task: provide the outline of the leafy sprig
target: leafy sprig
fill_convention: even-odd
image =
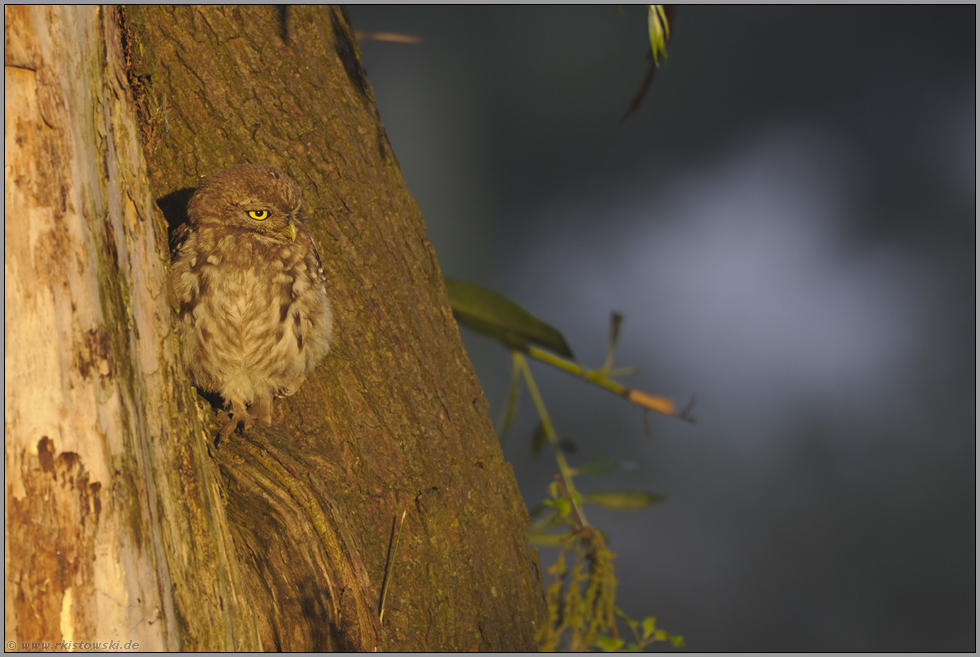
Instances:
[[[618,510],[639,510],[664,499],[663,495],[642,491],[595,491],[582,495],[575,486],[576,475],[605,473],[617,468],[616,462],[604,460],[572,468],[566,457],[567,446],[559,437],[527,361],[527,355],[621,396],[646,409],[691,421],[691,403],[679,413],[670,399],[627,387],[614,378],[636,372],[635,368],[614,369],[614,353],[623,319],[617,312],[612,314],[610,336],[605,363],[598,369],[586,368],[577,363],[561,332],[536,317],[505,296],[472,283],[447,279],[450,303],[457,321],[509,347],[513,364],[509,394],[497,434],[503,440],[516,414],[522,380],[541,419],[532,439],[532,453],[536,456],[546,443],[552,446],[559,472],[549,487],[549,496],[533,511],[528,540],[535,545],[560,548],[558,559],[547,571],[554,579],[545,592],[550,618],[538,635],[539,646],[544,652],[562,648],[577,651],[596,647],[606,651],[639,650],[655,641],[669,641],[677,647],[683,646],[683,639],[656,628],[654,616],[637,623],[615,606],[616,579],[613,564],[614,555],[606,546],[606,535],[588,523],[583,506],[587,502]],[[617,615],[632,629],[635,641],[628,644],[618,636]],[[569,568],[566,556],[573,562]]]

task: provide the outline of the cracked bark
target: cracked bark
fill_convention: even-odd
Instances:
[[[437,261],[387,140],[345,15],[330,7],[126,7],[6,8],[5,242],[7,531],[5,537],[7,639],[142,640],[141,649],[227,650],[372,650],[383,643],[391,650],[527,650],[545,614],[536,558],[526,541],[527,514],[509,466],[502,458],[480,389],[452,318]],[[180,368],[169,295],[167,238],[198,181],[239,161],[281,167],[300,183],[328,278],[337,326],[333,350],[295,396],[277,401],[273,427],[235,435],[217,452],[209,444],[217,430],[208,403],[191,388]],[[381,628],[378,607],[394,520],[407,510]]]

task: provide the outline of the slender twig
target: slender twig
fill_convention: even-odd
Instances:
[[[385,604],[387,592],[392,578],[395,562],[395,555],[396,555],[401,532],[407,512],[407,508],[401,513],[401,520],[398,525],[397,532],[394,536],[392,546],[389,551],[389,554],[385,577],[383,582],[379,608],[379,622],[382,626],[383,632],[383,621],[385,610]],[[393,534],[394,532],[394,523],[393,525]]]
[[[613,369],[615,350],[618,340],[620,330],[624,319],[623,315],[617,312],[611,313],[610,337],[607,349],[606,359],[600,371],[607,376],[611,375]]]
[[[560,447],[556,432],[538,389],[522,352],[514,350],[513,355],[515,365],[523,375],[529,392],[537,410],[547,437],[554,449],[561,478],[569,494],[569,499],[580,521],[582,526],[588,526],[584,513],[579,502],[581,497],[575,489],[573,481],[573,473]]]
[[[581,516],[578,507],[575,503],[565,484],[559,475],[555,475],[555,480],[563,497],[571,503],[573,516],[579,529],[587,526],[584,520]]]
[[[688,414],[689,408],[682,413],[678,414],[675,409],[673,401],[667,398],[648,394],[640,390],[627,387],[609,377],[614,371],[605,372],[601,369],[597,370],[585,368],[572,361],[530,344],[527,348],[527,354],[532,357],[571,374],[580,377],[627,399],[645,408],[673,417],[693,421],[693,417]]]

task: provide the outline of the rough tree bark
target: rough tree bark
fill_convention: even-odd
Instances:
[[[536,558],[526,541],[527,514],[488,418],[486,402],[463,348],[417,204],[410,197],[385,135],[346,17],[335,7],[264,7],[5,8],[5,563],[6,641],[137,641],[141,649],[225,650],[279,649],[514,650],[530,650],[545,613]],[[239,161],[281,167],[301,184],[328,280],[337,328],[331,353],[295,396],[278,402],[273,427],[234,434],[219,452],[211,446],[217,428],[209,403],[194,391],[180,368],[168,276],[167,232],[180,223],[188,196],[202,179]],[[385,575],[393,570],[381,626],[379,600]],[[406,511],[397,552],[392,550],[393,528]]]

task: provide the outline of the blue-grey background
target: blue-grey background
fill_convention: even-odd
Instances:
[[[620,605],[635,618],[653,614],[664,629],[684,635],[691,650],[975,650],[976,642],[976,186],[976,8],[970,7],[680,7],[668,58],[638,114],[616,127],[645,74],[646,21],[643,7],[577,7],[349,7],[355,29],[420,35],[421,45],[361,41],[364,63],[395,153],[423,213],[444,274],[494,287],[562,330],[582,363],[602,364],[610,310],[626,315],[617,361],[642,370],[629,384],[685,402],[696,393],[695,426],[656,415],[647,440],[641,410],[607,393],[536,364],[535,372],[561,435],[579,444],[575,464],[607,456],[625,461],[622,473],[580,481],[582,489],[637,488],[668,494],[668,501],[639,512],[605,512],[590,506],[590,521],[609,532],[616,553]],[[556,467],[547,452],[532,461],[528,443],[537,419],[525,393],[518,421],[505,446],[529,506],[543,498]],[[505,398],[509,365],[503,348],[464,330],[464,337],[496,417]]]

